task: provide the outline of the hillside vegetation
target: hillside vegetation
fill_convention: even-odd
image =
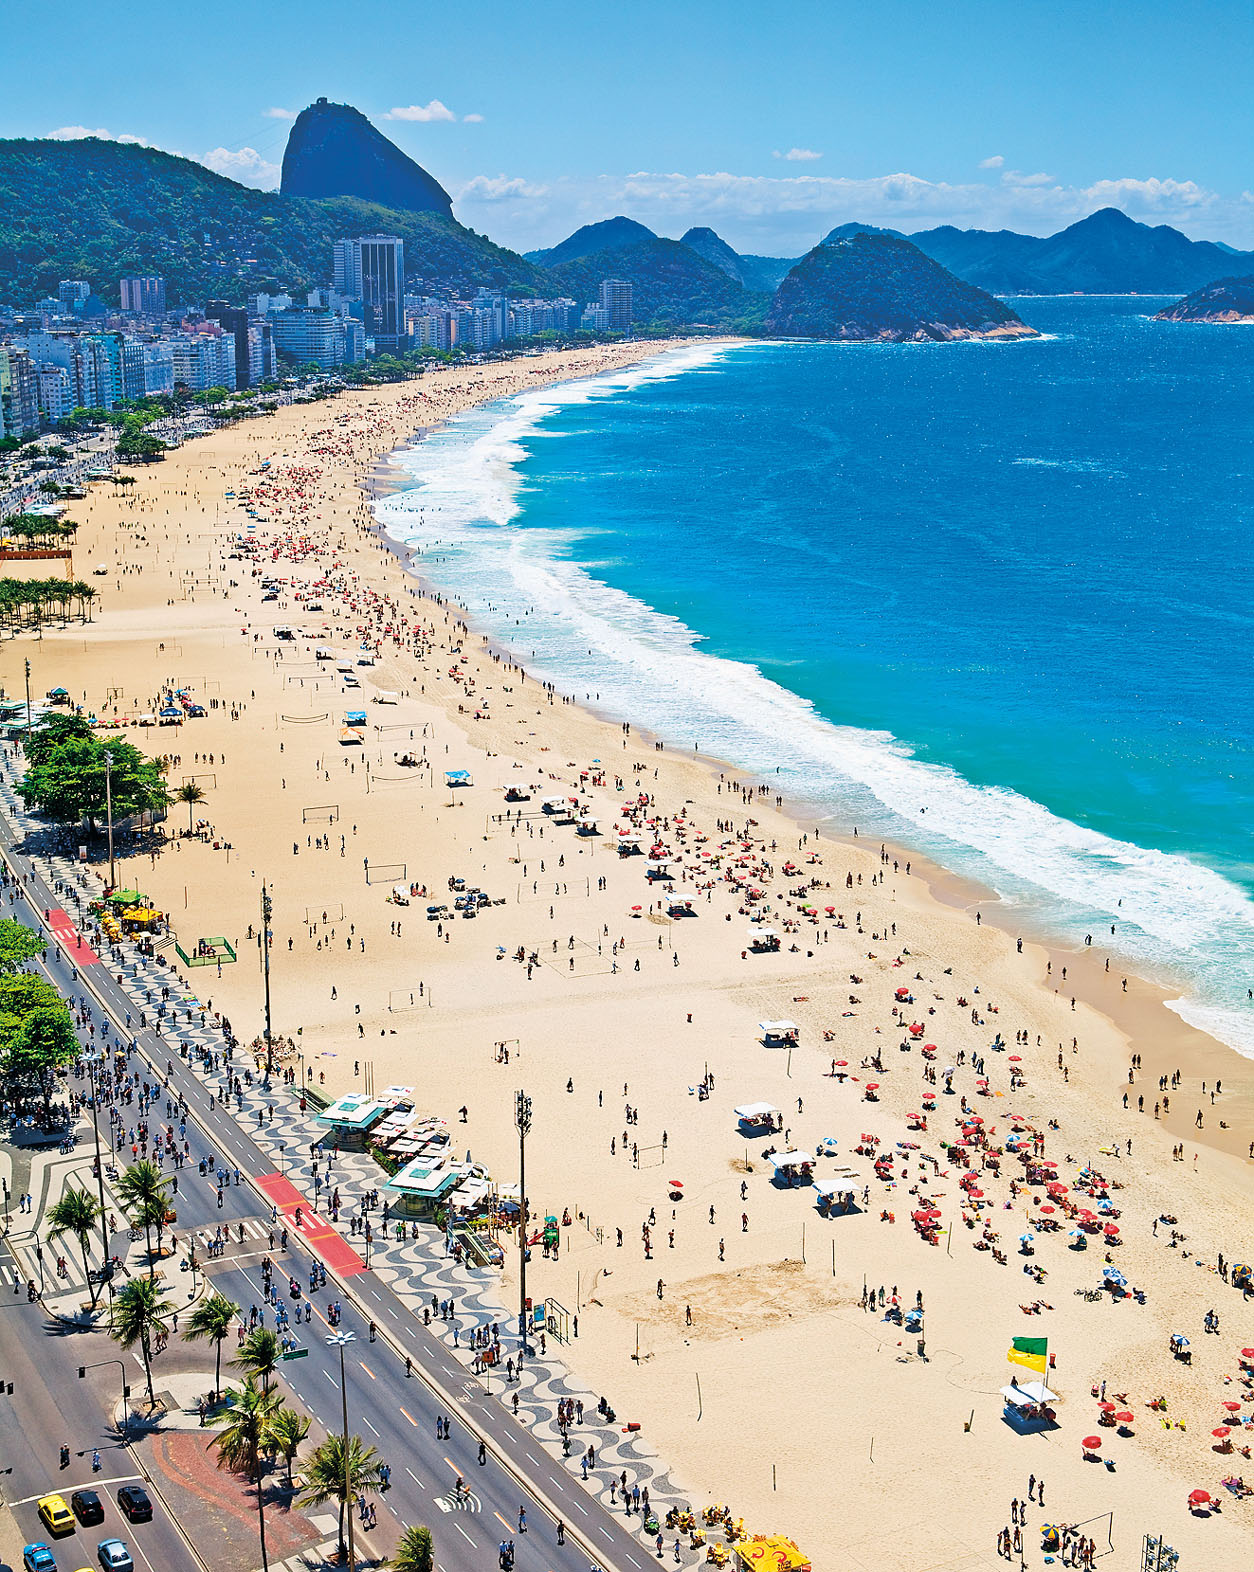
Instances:
[[[167,279],[167,299],[173,306],[217,296],[240,304],[247,293],[270,286],[303,289],[329,281],[334,239],[372,231],[396,234],[405,241],[407,273],[447,287],[544,288],[544,274],[531,263],[440,214],[397,211],[352,198],[304,199],[251,189],[212,172],[196,162],[149,148],[85,138],[77,141],[0,140],[0,301],[25,302],[56,291],[61,278],[88,278],[104,301],[117,304],[121,275],[154,273]]]

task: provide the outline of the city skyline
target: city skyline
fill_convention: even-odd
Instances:
[[[9,23],[15,51],[33,64],[5,97],[0,136],[99,135],[143,141],[188,156],[248,185],[273,188],[293,115],[319,95],[354,104],[451,190],[458,219],[519,250],[552,244],[581,224],[624,212],[666,235],[707,223],[742,251],[796,255],[833,224],[853,218],[911,231],[941,224],[1048,234],[1103,206],[1240,247],[1254,246],[1254,195],[1240,155],[1252,127],[1240,66],[1254,40],[1254,18],[1226,2],[1202,7],[1182,37],[1177,16],[1158,0],[1137,10],[1134,37],[1126,14],[1065,4],[1007,20],[985,0],[967,0],[941,16],[901,0],[869,15],[797,0],[769,17],[757,7],[721,8],[696,0],[679,14],[646,0],[629,35],[615,37],[611,52],[582,9],[549,0],[507,52],[447,50],[416,70],[407,55],[339,59],[329,71],[321,44],[333,13],[318,4],[260,20],[231,2],[213,35],[141,2],[131,15],[136,35],[159,23],[166,46],[157,87],[138,108],[130,76],[99,68],[130,48],[108,17],[71,0],[55,68],[43,73],[33,19]],[[506,25],[510,16],[496,0],[481,0],[447,19],[457,29]],[[233,38],[248,36],[259,70],[227,71]],[[194,70],[223,65],[210,97],[188,90]],[[402,29],[412,17],[387,0],[381,9]]]

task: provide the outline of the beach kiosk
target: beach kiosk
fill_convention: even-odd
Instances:
[[[770,1155],[768,1160],[775,1169],[775,1180],[786,1187],[792,1187],[812,1182],[815,1158],[809,1153],[798,1149]]]
[[[761,1102],[736,1107],[733,1111],[738,1121],[740,1133],[751,1136],[774,1133],[777,1128],[782,1128],[782,1116],[779,1110],[772,1105]]]
[[[855,1210],[856,1184],[852,1180],[841,1178],[815,1179],[813,1187],[815,1192],[817,1209],[822,1216],[844,1215]]]
[[[1005,1421],[1018,1431],[1035,1432],[1056,1426],[1056,1415],[1052,1405],[1059,1399],[1042,1381],[1021,1384],[1013,1383],[1000,1389],[1004,1404],[1003,1415]]]
[[[340,1149],[351,1150],[364,1150],[368,1136],[390,1111],[387,1103],[364,1094],[350,1093],[338,1099],[316,1117],[316,1122],[329,1132]]]
[[[401,1168],[383,1187],[394,1197],[392,1209],[397,1214],[412,1218],[430,1218],[470,1174],[470,1165],[452,1161],[446,1157],[418,1156]]]
[[[470,772],[463,769],[456,770],[445,770],[444,775],[446,785],[452,788],[472,786],[473,782]]]
[[[768,1048],[789,1048],[797,1046],[799,1039],[799,1027],[792,1020],[760,1021],[759,1026],[764,1046]]]
[[[778,952],[781,947],[781,941],[778,932],[771,927],[751,926],[748,931],[749,947],[751,952],[760,954]]]

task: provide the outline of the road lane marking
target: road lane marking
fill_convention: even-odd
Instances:
[[[367,1425],[376,1436],[380,1436],[380,1433],[372,1423],[369,1418],[363,1415],[362,1417],[364,1425]]]
[[[417,1421],[408,1412],[404,1407],[399,1407],[399,1412],[410,1422],[412,1426],[417,1427]]]
[[[362,1368],[372,1380],[376,1379],[374,1372],[366,1365],[364,1361],[359,1360],[359,1363]]]
[[[335,1378],[326,1370],[322,1370],[321,1373],[333,1386],[337,1386],[338,1384]]]
[[[406,1467],[405,1471],[422,1490],[427,1488],[423,1482],[407,1467]]]
[[[473,1548],[477,1548],[476,1542],[469,1536],[459,1523],[455,1522],[453,1526],[456,1527],[459,1532]]]

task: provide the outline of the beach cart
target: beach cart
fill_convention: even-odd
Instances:
[[[768,1048],[788,1048],[796,1046],[799,1040],[799,1027],[790,1019],[760,1021],[759,1026],[764,1046]]]
[[[741,1133],[747,1135],[757,1135],[774,1133],[776,1129],[782,1127],[782,1116],[779,1110],[772,1105],[762,1102],[758,1102],[736,1107],[733,1111],[736,1116]]]

